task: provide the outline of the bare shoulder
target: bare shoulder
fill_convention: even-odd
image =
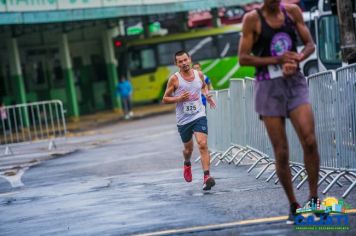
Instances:
[[[284,4],[284,6],[288,14],[292,17],[294,21],[303,20],[303,17],[302,12],[298,5],[294,4]]]
[[[174,85],[176,88],[176,86],[178,82],[178,77],[174,74],[172,75],[171,75],[168,81],[168,85]]]
[[[202,71],[198,71],[199,77],[202,79],[204,79],[204,75]]]
[[[257,11],[258,10],[253,10],[253,11],[246,13],[243,19],[243,32],[244,34],[255,33],[259,33],[257,32],[260,27],[259,26],[260,22],[259,17]]]
[[[244,24],[250,24],[254,25],[257,20],[259,19],[258,14],[256,10],[252,10],[254,11],[251,11],[247,13],[244,15],[243,20]]]

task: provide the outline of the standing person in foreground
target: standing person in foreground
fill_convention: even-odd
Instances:
[[[276,168],[277,174],[290,203],[290,213],[286,224],[293,224],[296,213],[296,209],[300,207],[294,193],[289,165],[289,154],[285,123],[286,117],[290,119],[298,136],[303,149],[305,166],[308,176],[310,194],[308,204],[316,203],[318,199],[317,189],[319,166],[319,156],[314,127],[314,119],[311,106],[309,102],[309,92],[306,80],[299,70],[298,63],[306,58],[315,50],[313,41],[310,32],[304,23],[301,11],[297,5],[289,4],[280,4],[281,0],[264,0],[262,7],[245,15],[243,22],[243,35],[239,47],[240,65],[250,65],[256,67],[255,94],[255,109],[263,121],[272,144],[276,161]],[[304,49],[298,54],[296,48],[297,32],[304,43]]]
[[[195,70],[191,68],[191,59],[189,55],[186,51],[178,51],[175,55],[175,65],[179,68],[179,72],[177,72],[170,77],[167,86],[163,99],[163,103],[176,103],[176,113],[177,125],[184,147],[183,153],[184,159],[184,177],[187,183],[192,181],[191,163],[190,159],[193,151],[193,141],[192,136],[194,135],[200,151],[202,166],[204,172],[203,185],[203,190],[210,190],[215,184],[214,178],[210,176],[210,157],[207,144],[207,137],[208,129],[205,108],[201,100],[201,92],[206,96],[208,102],[212,108],[215,108],[215,102],[208,93],[202,72]]]
[[[210,80],[208,76],[204,74],[203,73],[204,77],[204,80],[206,84],[208,91],[212,90],[213,88]],[[202,71],[200,63],[196,62],[194,64],[193,62],[192,68],[199,71]],[[205,107],[206,107],[206,98],[202,92],[202,102]]]

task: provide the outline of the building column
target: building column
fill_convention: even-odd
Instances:
[[[74,120],[78,120],[79,118],[79,112],[77,95],[75,86],[73,70],[72,69],[72,63],[70,55],[68,40],[68,37],[66,33],[62,33],[60,41],[60,52],[61,64],[63,72],[63,74],[65,78],[68,107],[69,108],[68,112],[70,117]]]
[[[115,111],[119,111],[121,110],[121,106],[119,100],[116,96],[116,87],[118,82],[117,65],[117,61],[115,57],[114,47],[112,39],[113,35],[117,33],[118,28],[113,28],[115,29],[109,29],[104,31],[103,34],[103,43],[105,59],[106,67],[107,68],[108,80],[109,91],[112,103],[112,107]]]
[[[16,103],[19,104],[26,103],[26,95],[21,65],[19,52],[18,48],[17,39],[15,38],[11,38],[8,43],[9,53],[10,64],[11,78],[12,84],[13,86]]]
[[[10,64],[11,78],[11,82],[16,103],[17,104],[24,104],[27,102],[24,81],[23,77],[18,46],[17,40],[14,36],[13,38],[9,39],[8,43],[9,53]],[[29,125],[29,120],[28,113],[27,109],[23,109],[21,113],[22,113],[23,125],[26,127],[30,126]]]

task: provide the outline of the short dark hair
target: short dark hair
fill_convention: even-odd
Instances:
[[[176,63],[176,57],[179,56],[186,54],[189,58],[190,56],[188,52],[184,50],[179,50],[181,51],[178,51],[175,53],[174,60]]]
[[[197,65],[201,66],[202,65],[198,62],[194,62],[192,65],[192,66]]]

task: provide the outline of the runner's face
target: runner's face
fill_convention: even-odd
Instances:
[[[190,57],[186,54],[182,54],[184,55],[176,56],[176,64],[178,68],[182,71],[186,71],[186,72],[190,70],[191,61]]]
[[[201,69],[200,65],[196,64],[194,66],[193,64],[193,69],[200,71]]]
[[[279,10],[279,8],[281,1],[282,0],[264,0],[264,4],[266,5],[268,9],[272,11],[276,11],[278,8]]]

